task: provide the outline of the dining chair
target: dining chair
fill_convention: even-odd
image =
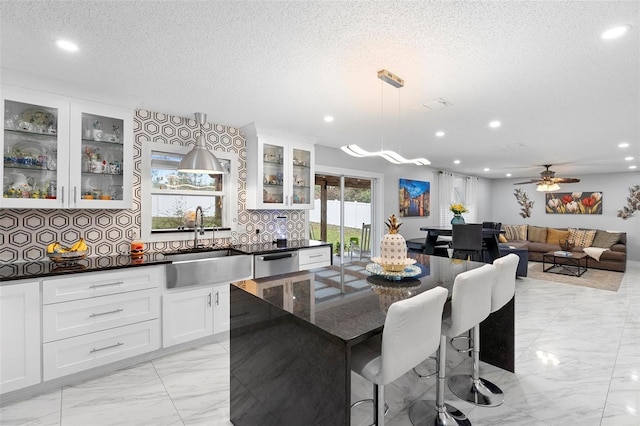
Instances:
[[[383,332],[375,337],[354,346],[351,352],[352,370],[373,383],[373,399],[358,401],[351,407],[366,401],[374,401],[374,425],[384,425],[385,407],[384,386],[396,380],[426,359],[438,349],[441,332],[443,308],[449,292],[442,287],[436,287],[413,297],[393,303],[389,308],[385,320]]]
[[[471,424],[465,414],[455,407],[444,402],[444,398],[446,375],[446,358],[447,338],[457,336],[468,331],[488,317],[491,309],[491,296],[497,272],[495,267],[489,263],[481,267],[459,273],[454,280],[451,298],[451,315],[443,322],[439,348],[437,354],[437,362],[438,366],[436,390],[436,400],[423,400],[415,402],[409,409],[409,417],[413,425],[421,425],[470,426]]]
[[[482,261],[483,257],[483,239],[482,224],[454,224],[452,227],[452,239],[453,257],[458,258],[471,260]]]
[[[356,250],[359,254],[359,258],[360,260],[368,254],[370,255],[370,248],[371,228],[371,224],[362,223],[362,227],[361,234],[360,244],[355,244],[350,248],[352,248],[351,255],[351,259],[353,259],[353,254]]]

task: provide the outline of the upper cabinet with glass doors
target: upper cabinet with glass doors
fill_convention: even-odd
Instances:
[[[254,125],[250,125],[243,128],[247,142],[247,198],[246,205],[248,209],[312,209],[314,200],[313,193],[315,175],[314,170],[314,145],[283,138],[256,133]]]
[[[132,110],[32,91],[2,86],[2,101],[4,108],[4,126],[0,141],[5,159],[0,166],[0,173],[3,177],[3,193],[0,206],[6,208],[88,208],[111,209],[131,208],[133,159],[132,140]]]

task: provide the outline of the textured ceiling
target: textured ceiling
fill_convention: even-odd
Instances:
[[[640,167],[640,1],[365,2],[123,1],[1,1],[1,66],[6,72],[35,74],[125,100],[132,106],[188,117],[199,111],[207,113],[210,121],[238,127],[252,123],[317,140],[318,144],[337,147],[353,142],[370,151],[383,147],[400,151],[406,157],[427,157],[437,168],[496,178],[512,172],[514,177],[535,177],[547,162],[562,176],[629,170],[624,157],[632,154]],[[375,74],[384,67],[406,80],[403,90],[381,84]],[[628,35],[616,40],[601,40],[600,35],[606,28],[623,23],[634,25]],[[437,98],[444,98],[453,106],[438,111],[416,112],[411,108]],[[53,45],[56,38],[73,39],[81,49],[75,54],[64,53]],[[503,125],[491,130],[487,122],[498,119]],[[622,140],[632,145],[624,151],[616,147]],[[322,121],[326,113],[335,116],[333,124]],[[442,139],[433,135],[440,129],[447,133]],[[453,166],[452,159],[461,159],[461,165]]]

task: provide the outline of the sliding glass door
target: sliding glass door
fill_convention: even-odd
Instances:
[[[375,179],[364,177],[358,177],[324,173],[317,173],[315,177],[315,209],[310,211],[309,220],[310,238],[329,242],[334,245],[334,264],[339,264],[356,262],[361,263],[368,263],[372,254],[374,235],[377,235],[374,202]]]

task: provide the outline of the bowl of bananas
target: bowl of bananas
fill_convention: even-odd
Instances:
[[[88,249],[84,239],[81,238],[70,247],[64,247],[58,242],[51,243],[47,247],[47,255],[51,261],[58,263],[73,263],[86,257]]]

